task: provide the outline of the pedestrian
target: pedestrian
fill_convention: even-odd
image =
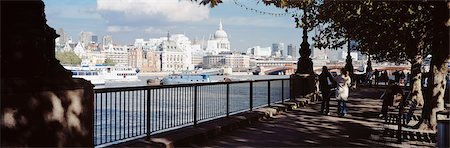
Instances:
[[[400,78],[400,73],[398,70],[392,73],[393,76],[394,74],[395,82],[395,83],[399,84]]]
[[[378,86],[380,74],[380,70],[379,72],[378,69],[375,69],[375,72],[373,74],[375,78],[375,85]]]
[[[382,113],[378,116],[383,118],[387,117],[388,107],[391,106],[397,105],[401,101],[403,92],[399,85],[396,84],[394,80],[389,80],[388,86],[386,88],[384,92],[381,96],[380,98],[383,100],[381,112]]]
[[[402,70],[399,75],[400,79],[400,84],[403,84],[405,87],[406,85],[404,85],[404,81],[405,83],[404,78],[405,80],[405,74]]]
[[[385,85],[387,85],[389,80],[389,79],[388,75],[387,70],[384,70],[383,74],[382,72],[382,78],[385,83]]]
[[[411,83],[410,78],[410,74],[408,71],[405,77],[405,86],[410,86],[410,81]]]
[[[365,81],[366,79],[365,84],[367,86],[371,86],[372,85],[372,81],[373,77],[372,78],[373,74],[373,72],[374,71],[371,70],[367,71],[366,75],[366,77]]]
[[[346,116],[347,112],[346,103],[348,100],[350,83],[351,83],[351,79],[348,72],[344,69],[341,69],[341,74],[336,77],[335,80],[337,83],[337,89],[336,98],[338,102],[338,114],[344,116]]]
[[[329,105],[331,90],[333,84],[335,83],[333,78],[331,74],[329,72],[326,66],[323,66],[322,68],[322,72],[319,76],[319,88],[322,94],[321,113],[322,114],[330,115],[329,110]]]

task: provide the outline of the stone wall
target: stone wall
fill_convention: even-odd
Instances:
[[[0,122],[1,128],[1,147],[21,146],[64,147],[74,146],[81,147],[89,147],[93,146],[93,85],[89,82],[83,79],[72,79],[70,71],[63,68],[55,58],[55,38],[58,37],[54,29],[47,25],[44,10],[44,3],[40,0],[30,0],[26,1],[1,1],[1,36],[2,40],[1,49],[1,116]]]

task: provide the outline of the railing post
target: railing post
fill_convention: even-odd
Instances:
[[[284,80],[281,80],[282,84],[281,82],[281,88],[282,88],[281,92],[282,96],[282,101],[281,99],[283,105],[284,103],[284,98],[285,100],[284,95]]]
[[[226,91],[226,116],[229,117],[229,91],[230,93],[229,83],[227,83],[226,88],[227,86]]]
[[[271,99],[270,95],[271,97],[270,92],[271,88],[270,84],[270,80],[266,81],[268,82],[268,90],[267,88],[268,92],[267,91],[268,95],[268,103],[267,101],[269,108],[270,106],[270,99]]]
[[[250,111],[252,111],[253,105],[253,83],[251,80],[250,85],[250,101],[249,101],[250,103],[249,108],[250,106]]]
[[[198,87],[199,86],[195,85],[194,90],[194,125],[198,124],[197,123],[197,107],[198,95],[198,91],[197,93],[198,89]]]
[[[150,120],[151,116],[150,103],[150,89],[147,89],[147,104],[146,102],[147,110],[147,137],[150,137],[151,131],[151,118]]]

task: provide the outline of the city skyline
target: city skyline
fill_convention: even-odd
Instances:
[[[217,23],[222,19],[224,30],[228,32],[232,50],[244,52],[249,48],[255,46],[271,46],[271,44],[281,42],[287,44],[299,45],[301,38],[301,29],[294,27],[295,23],[290,16],[276,17],[269,15],[264,15],[251,11],[245,9],[236,4],[231,0],[225,0],[224,3],[214,8],[185,1],[139,1],[128,2],[120,1],[109,2],[101,0],[93,1],[82,0],[80,1],[65,1],[45,0],[46,7],[45,9],[50,26],[57,28],[62,28],[71,36],[74,41],[78,41],[81,31],[90,32],[99,37],[99,39],[106,35],[112,35],[115,42],[124,45],[133,44],[136,38],[141,38],[146,39],[164,36],[169,32],[175,34],[184,34],[193,40],[198,40],[207,39],[217,28]],[[254,1],[237,1],[244,5],[250,7],[266,12],[279,13],[284,13],[283,9],[258,4]],[[133,9],[140,7],[150,9],[158,6],[166,9],[143,10]],[[172,12],[175,8],[180,9],[179,12]],[[187,8],[192,9],[192,11],[182,10]],[[311,37],[314,31],[310,31]],[[181,14],[183,12],[188,14]]]

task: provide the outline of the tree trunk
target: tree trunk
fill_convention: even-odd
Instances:
[[[446,77],[448,69],[448,62],[447,64],[448,57],[444,59],[440,59],[433,57],[430,67],[430,71],[431,75],[428,82],[427,95],[422,113],[422,118],[423,120],[420,129],[430,129],[435,130],[437,123],[436,116],[436,112],[444,110],[444,96],[446,88]],[[446,50],[448,54],[448,49],[446,49]]]
[[[446,78],[448,70],[449,50],[449,33],[448,26],[445,25],[448,19],[448,12],[450,5],[450,3],[435,2],[434,4],[435,8],[433,10],[433,25],[432,32],[433,36],[432,45],[432,58],[430,66],[430,72],[431,74],[429,80],[427,96],[424,103],[424,108],[422,112],[422,123],[420,126],[421,129],[430,129],[435,130],[437,123],[436,116],[436,112],[444,110],[444,98],[446,83]]]
[[[413,82],[410,82],[412,87],[412,100],[417,102],[418,107],[419,106],[423,106],[424,105],[424,101],[422,93],[422,89],[421,78],[422,77],[421,68],[423,60],[422,54],[420,53],[421,54],[416,54],[414,59],[412,60],[411,65],[411,81]]]

